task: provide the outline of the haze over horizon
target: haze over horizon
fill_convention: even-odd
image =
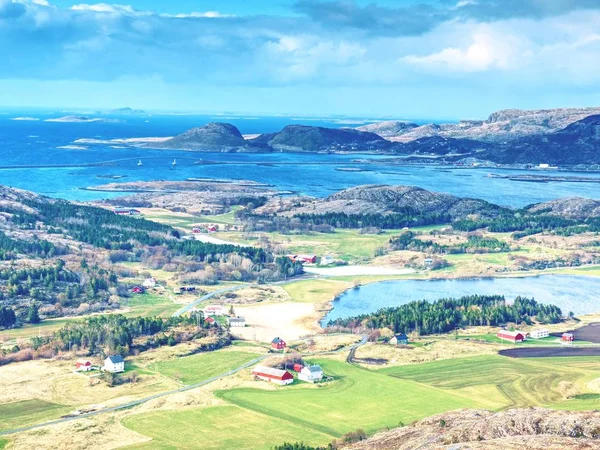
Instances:
[[[125,106],[147,110],[194,111],[269,114],[339,115],[364,117],[429,118],[452,120],[487,117],[492,111],[508,108],[536,109],[558,107],[593,106],[600,104],[600,63],[595,56],[600,48],[600,2],[593,0],[421,0],[306,0],[252,1],[183,0],[167,2],[155,0],[131,0],[122,4],[104,3],[86,4],[71,0],[0,0],[0,55],[5,63],[0,68],[1,106],[14,108],[25,106],[86,109],[107,109]]]

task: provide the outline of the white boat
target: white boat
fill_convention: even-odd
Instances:
[[[173,167],[177,165],[177,163],[175,159],[174,159],[172,163],[172,165]]]
[[[139,160],[137,164],[137,166],[143,166],[143,164],[141,160]]]

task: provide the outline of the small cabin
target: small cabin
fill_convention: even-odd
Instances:
[[[408,336],[404,333],[400,333],[396,334],[390,339],[389,344],[394,345],[407,345],[409,341],[409,340]]]
[[[561,337],[561,341],[566,342],[573,342],[574,340],[574,334],[569,332],[565,332],[567,333],[563,333]]]

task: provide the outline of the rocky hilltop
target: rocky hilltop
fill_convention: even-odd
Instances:
[[[358,127],[358,130],[374,132],[393,141],[404,142],[410,142],[422,138],[437,136],[448,138],[470,139],[493,142],[498,142],[521,138],[525,136],[540,135],[552,133],[564,128],[573,123],[592,115],[600,114],[600,107],[592,108],[568,108],[537,110],[526,110],[510,109],[494,112],[485,120],[465,120],[458,123],[432,124],[414,127],[408,126],[403,122],[385,122]]]
[[[204,126],[191,129],[184,133],[162,142],[149,144],[151,147],[158,148],[179,149],[201,151],[241,151],[248,148],[247,143],[238,129],[234,126],[228,123],[210,123]]]
[[[524,450],[545,450],[558,449],[571,450],[595,449],[600,448],[600,413],[596,411],[590,412],[557,411],[537,408],[516,409],[499,412],[493,412],[481,410],[461,410],[437,415],[420,421],[413,425],[378,434],[369,439],[343,448],[345,450],[471,450],[517,449]]]
[[[267,146],[276,151],[307,152],[329,151],[333,150],[344,151],[386,150],[394,146],[377,134],[348,128],[337,129],[299,125],[290,125],[283,128],[280,132],[273,134],[266,134],[248,142]]]
[[[584,220],[588,218],[600,217],[600,201],[582,198],[565,198],[537,204],[528,208],[528,212],[532,213],[552,215],[571,219]]]
[[[449,215],[453,220],[474,214],[486,217],[495,217],[508,210],[482,200],[456,197],[449,194],[432,192],[418,187],[410,186],[366,185],[347,189],[336,193],[324,199],[298,198],[291,199],[288,206],[281,208],[281,201],[273,201],[258,210],[259,213],[268,214],[274,212],[287,216],[293,216],[299,214],[312,214],[319,215],[331,213],[360,214],[390,214],[408,209],[420,214],[432,214]]]

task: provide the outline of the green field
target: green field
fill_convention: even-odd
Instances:
[[[0,450],[3,450],[7,445],[9,441],[5,439],[1,438],[0,439]]]
[[[419,419],[445,411],[466,407],[473,408],[481,407],[485,404],[475,398],[457,393],[447,392],[409,380],[402,380],[379,373],[365,370],[345,363],[328,360],[317,361],[322,365],[326,374],[335,377],[335,382],[315,388],[302,383],[274,391],[247,388],[216,392],[218,397],[237,405],[273,417],[285,419],[292,423],[329,435],[338,437],[345,433],[361,428],[370,434],[384,427],[396,427],[401,422],[407,424]]]
[[[4,430],[17,428],[57,418],[73,409],[67,406],[57,404],[35,399],[0,405],[0,430]]]
[[[227,372],[248,362],[256,358],[258,355],[250,352],[232,351],[218,351],[204,353],[183,357],[167,361],[155,363],[149,366],[148,369],[173,379],[186,385],[195,384],[202,381]]]
[[[287,421],[232,406],[223,406],[219,407],[199,408],[176,411],[160,412],[130,416],[122,423],[129,429],[153,438],[149,443],[128,447],[128,449],[153,450],[198,449],[209,450],[269,450],[276,444],[301,439],[308,444],[322,444],[331,441],[332,437]]]
[[[333,298],[352,286],[351,282],[346,282],[334,280],[315,279],[311,280],[301,281],[283,285],[283,287],[293,300],[298,302],[317,303],[324,303],[332,300]]]
[[[547,406],[569,409],[596,409],[600,407],[600,396],[582,394],[579,399],[564,400],[556,388],[560,381],[569,381],[575,383],[583,393],[587,389],[584,384],[600,376],[600,361],[593,358],[529,358],[515,359],[495,355],[439,361],[428,363],[384,369],[381,372],[403,380],[408,380],[448,391],[485,398],[491,403],[497,403],[496,408],[490,405],[491,409],[501,409],[511,407]]]

